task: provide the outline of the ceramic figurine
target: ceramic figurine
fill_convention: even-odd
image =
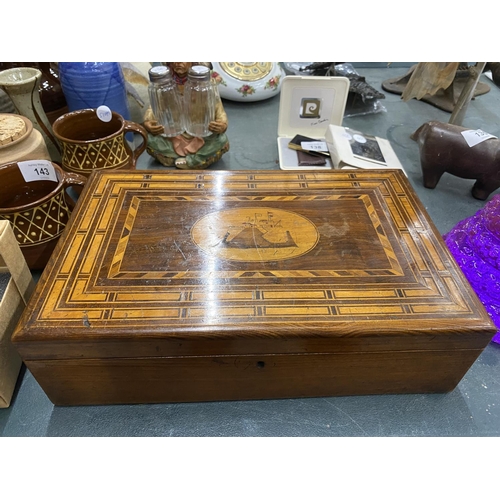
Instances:
[[[280,94],[282,80],[285,75],[284,71],[278,63],[272,62],[212,62],[213,70],[212,75],[219,83],[219,92],[222,98],[235,101],[247,102],[265,100]]]
[[[186,132],[174,137],[165,137],[164,128],[157,120],[151,108],[146,111],[143,124],[148,133],[148,139],[147,152],[165,166],[174,166],[181,169],[192,169],[205,168],[221,158],[223,154],[229,150],[229,144],[226,133],[228,122],[219,94],[215,91],[215,113],[214,118],[207,127],[212,134],[206,137],[194,137]],[[210,63],[174,62],[172,63],[162,63],[169,67],[180,94],[184,96],[184,87],[187,82],[189,70],[198,65],[206,66]]]
[[[476,179],[472,192],[473,197],[480,200],[486,200],[491,193],[500,187],[500,140],[496,138],[490,138],[471,147],[461,133],[470,129],[456,125],[434,121],[430,121],[424,124],[412,134],[411,138],[419,144],[420,157],[424,186],[431,189],[435,188],[442,175],[446,172],[464,179]]]

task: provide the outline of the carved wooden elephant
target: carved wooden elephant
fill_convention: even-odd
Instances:
[[[412,134],[411,138],[417,142],[419,147],[424,186],[431,189],[435,188],[443,173],[447,172],[458,177],[468,179],[477,179],[471,191],[474,198],[485,201],[491,193],[500,187],[500,140],[495,138],[488,139],[470,148],[461,132],[471,129],[451,124],[431,121],[424,124]]]

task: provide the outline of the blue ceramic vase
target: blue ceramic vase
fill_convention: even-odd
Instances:
[[[127,120],[130,120],[124,77],[119,63],[115,62],[59,62],[58,66],[61,85],[68,104],[69,111],[75,111],[81,109],[96,108],[104,104]]]

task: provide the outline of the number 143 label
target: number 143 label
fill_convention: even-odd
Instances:
[[[41,180],[48,180],[58,182],[56,172],[53,166],[50,161],[44,160],[30,160],[18,162],[19,168],[26,182],[31,182]]]

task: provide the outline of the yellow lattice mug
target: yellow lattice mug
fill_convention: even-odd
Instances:
[[[47,160],[28,160],[24,161],[6,163],[0,166],[0,218],[10,222],[14,233],[30,269],[43,269],[51,255],[60,236],[65,228],[75,204],[73,198],[68,191],[71,186],[79,190],[83,187],[87,178],[78,174],[63,171],[57,164]]]
[[[126,120],[119,114],[108,109],[104,113],[99,109],[86,109],[74,111],[61,116],[53,123],[53,132],[61,145],[62,153],[62,166],[65,170],[78,173],[88,177],[96,170],[134,169],[138,158],[146,148],[147,138],[147,132],[143,127],[133,122]],[[142,138],[141,144],[132,149],[127,140],[130,133],[139,134]]]

